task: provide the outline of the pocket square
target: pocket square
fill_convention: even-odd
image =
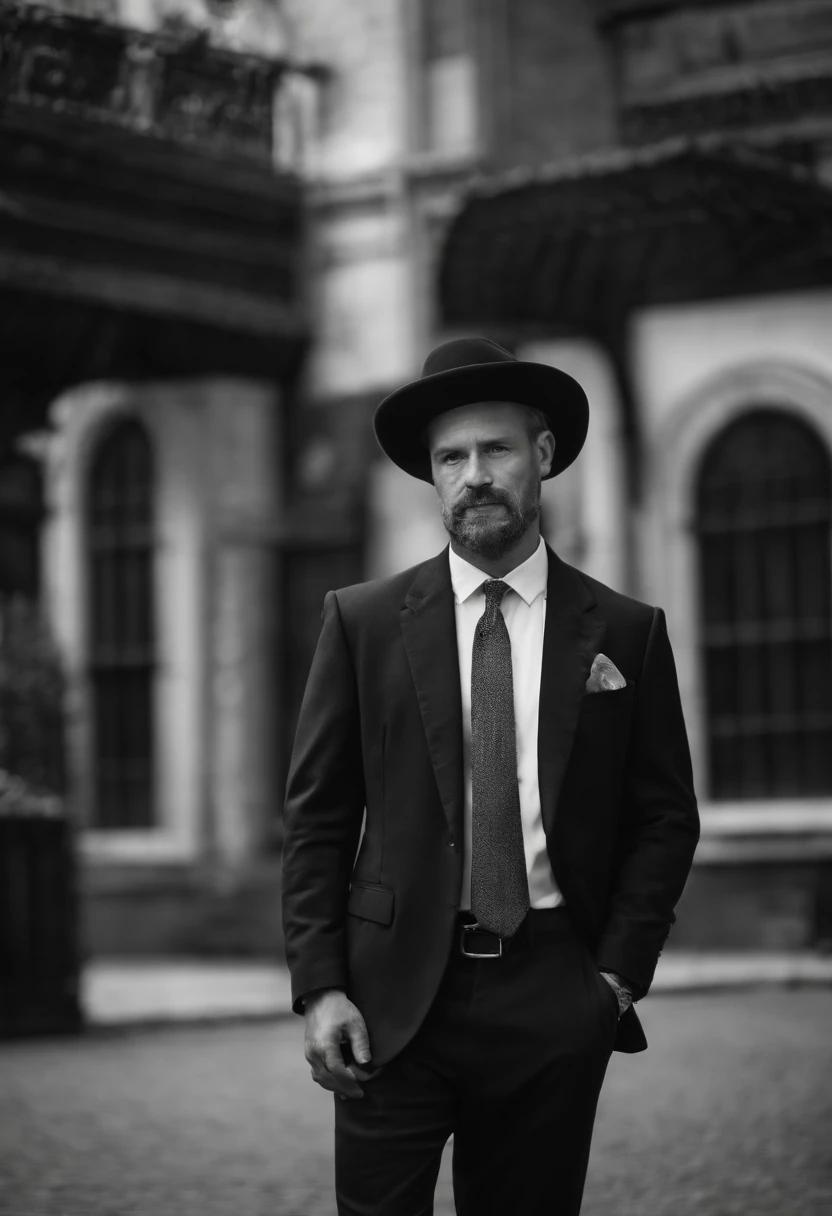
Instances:
[[[587,694],[620,689],[626,686],[626,681],[614,664],[607,656],[600,653],[594,659],[590,674],[587,680],[585,690]]]

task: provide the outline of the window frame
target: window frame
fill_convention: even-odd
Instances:
[[[752,402],[713,436],[701,454],[696,475],[694,516],[699,572],[697,602],[701,668],[707,709],[705,734],[711,797],[715,803],[832,797],[832,772],[826,773],[826,788],[807,788],[805,780],[823,781],[822,752],[813,751],[824,738],[832,754],[832,703],[828,682],[812,693],[806,686],[807,646],[825,650],[832,676],[832,456],[818,431],[792,410],[757,409]],[[745,452],[774,441],[784,453],[792,440],[798,457],[812,454],[818,479],[817,493],[806,494],[800,464],[795,464],[784,485],[782,468],[774,474],[753,468]],[[802,584],[820,564],[826,583],[815,581],[816,613],[806,612],[792,587],[776,595],[767,572],[779,552],[789,568],[785,577]],[[716,678],[715,670],[736,667],[736,683]],[[757,769],[766,792],[746,793]],[[811,542],[811,569],[804,567]],[[760,546],[780,541],[773,551]],[[771,690],[779,683],[779,702]],[[787,788],[800,785],[804,773],[804,790]],[[748,576],[738,581],[738,569]],[[828,705],[812,705],[819,698]],[[797,569],[798,554],[804,565]]]
[[[463,163],[477,158],[481,153],[483,120],[480,71],[479,34],[475,9],[470,0],[455,0],[459,7],[458,26],[462,33],[463,46],[451,53],[435,54],[429,37],[430,15],[428,8],[437,0],[420,0],[409,13],[408,36],[409,63],[411,82],[411,115],[408,150],[411,157],[420,162]],[[435,138],[436,131],[435,114],[443,84],[462,87],[466,99],[463,105],[468,107],[464,118],[467,124],[465,138],[446,142]]]
[[[88,674],[91,695],[90,766],[92,772],[90,813],[91,827],[98,832],[153,832],[159,825],[159,811],[156,782],[158,760],[156,740],[157,596],[155,553],[158,542],[158,463],[153,434],[136,415],[125,415],[116,420],[99,435],[89,460],[85,528],[85,563],[89,589],[87,602]],[[146,821],[132,822],[102,817],[102,786],[105,780],[104,761],[118,758],[103,755],[98,729],[101,716],[99,698],[103,698],[107,683],[128,675],[142,694],[140,702],[118,708],[121,721],[132,719],[134,732],[138,723],[146,737],[146,754],[137,759],[145,767],[143,799],[147,803]],[[114,620],[124,606],[122,598],[128,574],[140,583],[131,590],[139,596],[138,608],[144,618],[132,643]],[[127,480],[125,468],[118,470],[118,462],[126,463],[124,443],[138,440],[142,448],[141,457],[146,463],[146,471],[132,487]],[[120,481],[117,498],[110,505],[110,520],[97,517],[97,494],[111,492],[113,480]],[[102,650],[98,635],[105,606],[113,633],[108,648]],[[109,605],[103,604],[105,572],[109,583]],[[131,489],[136,500],[135,507],[129,503]],[[113,478],[114,473],[122,472],[122,478]],[[104,462],[117,462],[109,469]],[[135,758],[122,756],[123,763]]]
[[[141,385],[104,382],[79,385],[64,392],[50,407],[51,428],[44,442],[46,512],[42,556],[44,608],[64,659],[68,682],[67,709],[68,809],[78,827],[78,849],[93,885],[110,883],[124,866],[154,872],[157,865],[176,871],[193,863],[204,846],[210,708],[205,695],[205,659],[209,645],[204,556],[207,550],[211,513],[210,487],[204,474],[210,448],[203,416],[180,386],[164,384]],[[97,829],[90,819],[92,776],[90,769],[92,712],[88,659],[87,495],[89,470],[100,439],[111,426],[128,416],[138,416],[151,435],[157,462],[157,582],[167,593],[158,597],[158,662],[154,691],[158,764],[156,775],[157,825],[152,829]]]
[[[731,864],[790,860],[797,862],[832,859],[832,799],[793,798],[719,804],[711,799],[704,744],[704,686],[700,656],[698,614],[695,609],[699,576],[694,513],[696,475],[702,453],[721,429],[753,403],[755,408],[794,412],[814,428],[828,448],[832,450],[832,382],[807,365],[759,359],[706,376],[676,402],[650,441],[645,504],[639,536],[639,551],[648,599],[666,609],[690,744],[702,829],[695,864]]]

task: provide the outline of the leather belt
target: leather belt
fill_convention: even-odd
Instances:
[[[497,934],[480,927],[470,911],[458,912],[455,934],[458,954],[465,958],[486,960],[505,956],[506,952],[515,953],[532,947],[539,940],[541,944],[571,937],[575,934],[567,908],[563,904],[553,908],[531,909],[515,935],[510,939],[501,939]]]

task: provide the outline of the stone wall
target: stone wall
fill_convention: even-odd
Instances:
[[[496,93],[487,100],[495,108],[495,160],[500,166],[540,163],[615,144],[616,136],[612,66],[597,27],[593,8],[584,0],[560,0],[556,5],[547,0],[525,0],[517,4],[506,2],[499,45],[503,47],[495,63]]]

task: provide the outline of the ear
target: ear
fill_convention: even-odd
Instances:
[[[544,476],[550,472],[554,457],[556,442],[553,433],[547,430],[542,432],[537,438],[535,442],[537,451],[540,474]]]

